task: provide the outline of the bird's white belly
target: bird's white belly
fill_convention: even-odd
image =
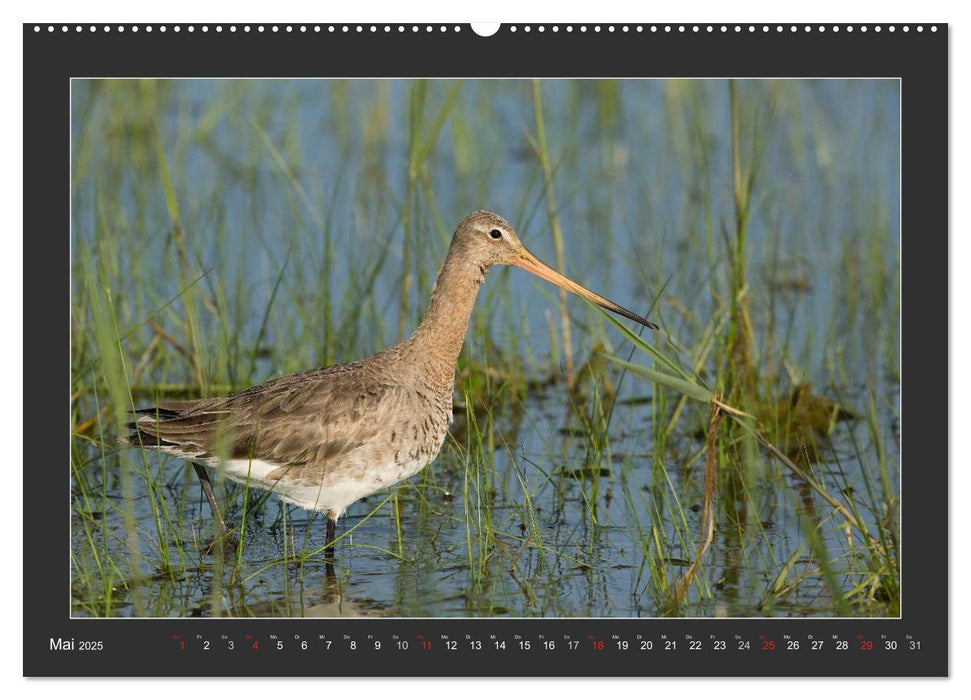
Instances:
[[[279,466],[259,460],[240,460],[212,461],[207,464],[232,481],[277,494],[285,501],[306,509],[341,516],[352,503],[396,484],[414,475],[430,463],[431,459],[425,458],[397,463],[359,465],[357,469],[342,468],[326,474],[315,483],[305,480],[288,479],[285,473],[281,478]],[[274,477],[268,476],[275,471]]]

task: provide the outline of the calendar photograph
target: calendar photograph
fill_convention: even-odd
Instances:
[[[70,531],[71,618],[897,618],[901,616],[901,81],[894,78],[527,78],[74,78],[70,79]]]

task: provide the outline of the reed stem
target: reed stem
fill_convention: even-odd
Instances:
[[[565,259],[562,230],[558,218],[552,179],[552,170],[549,158],[543,114],[539,80],[535,78],[532,82],[532,90],[537,132],[537,152],[543,173],[547,212],[552,236],[557,269],[565,274]],[[575,386],[575,377],[570,322],[567,306],[567,292],[561,288],[559,291],[561,328],[564,358],[564,368],[568,389],[573,390]]]

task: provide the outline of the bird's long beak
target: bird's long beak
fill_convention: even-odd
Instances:
[[[565,290],[584,298],[608,310],[626,317],[656,331],[659,327],[650,321],[589,290],[554,270],[542,262],[531,253],[523,246],[518,257],[511,262],[511,264],[554,284]]]

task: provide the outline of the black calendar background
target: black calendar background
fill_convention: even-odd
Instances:
[[[492,37],[437,32],[371,33],[368,29],[317,33],[292,30],[231,32],[194,24],[195,31],[102,33],[27,24],[24,31],[25,340],[25,375],[32,377],[32,390],[25,393],[24,415],[57,417],[67,398],[69,326],[51,320],[69,319],[69,81],[71,77],[305,76],[322,77],[901,77],[902,100],[902,376],[907,377],[905,430],[911,449],[902,469],[902,615],[901,619],[725,619],[551,619],[88,620],[69,617],[69,474],[58,479],[36,464],[67,465],[68,433],[46,421],[25,421],[25,443],[39,446],[25,462],[24,667],[25,675],[211,675],[656,675],[660,676],[789,675],[945,675],[948,669],[948,591],[941,585],[947,565],[947,440],[940,433],[938,415],[917,407],[945,404],[946,382],[920,380],[922,368],[947,366],[948,86],[948,30],[862,32],[774,31],[694,31],[694,23],[656,32],[512,32],[505,26]],[[245,654],[197,652],[202,639],[223,640],[223,636],[250,644]],[[809,638],[848,640],[847,653],[808,654]],[[751,641],[748,653],[713,654],[708,643],[714,638]],[[100,641],[101,650],[51,651],[51,638]],[[657,646],[647,656],[617,646],[650,638],[655,646],[676,640],[678,647],[665,656]],[[309,664],[298,654],[301,639],[320,643],[324,637],[334,642],[330,650],[311,650],[321,662]],[[888,653],[882,648],[889,638],[901,645],[919,640],[919,651]],[[40,518],[30,493],[42,490],[48,504]],[[536,645],[556,639],[558,652],[544,655]],[[446,657],[443,641],[460,641],[454,654]],[[474,638],[484,643],[480,653],[466,647]],[[562,650],[569,641],[578,642],[573,657]],[[695,639],[704,643],[694,656],[687,649]],[[785,649],[792,639],[801,642],[799,651]],[[381,652],[373,651],[373,640],[382,640]]]

